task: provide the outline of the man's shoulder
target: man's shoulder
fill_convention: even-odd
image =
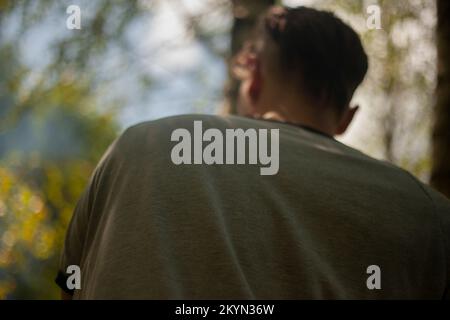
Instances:
[[[114,151],[122,153],[139,153],[146,149],[150,149],[159,150],[166,149],[172,145],[171,138],[172,133],[178,129],[185,129],[194,134],[194,123],[201,122],[202,131],[213,127],[222,131],[228,128],[241,128],[260,127],[264,126],[264,122],[256,120],[235,116],[225,116],[202,114],[186,114],[161,118],[159,119],[141,122],[131,126],[125,129],[116,140],[113,146]]]
[[[159,129],[162,131],[172,131],[178,128],[188,128],[193,127],[193,123],[196,121],[201,121],[204,126],[212,128],[215,127],[220,128],[241,126],[244,127],[259,126],[264,125],[263,121],[238,116],[230,115],[223,116],[219,115],[203,114],[184,114],[182,115],[178,115],[142,122],[129,127],[125,130],[124,134],[134,133],[135,134],[145,132],[152,130]]]
[[[171,144],[171,135],[178,129],[185,129],[192,134],[196,134],[194,128],[201,128],[202,133],[208,129],[217,129],[223,132],[227,129],[245,129],[253,128],[257,129],[264,128],[273,128],[272,124],[268,122],[249,118],[231,115],[222,116],[220,115],[196,114],[186,114],[167,117],[154,120],[146,121],[133,125],[124,130],[115,143],[115,147],[120,149],[141,148],[146,147],[159,149],[164,148]]]

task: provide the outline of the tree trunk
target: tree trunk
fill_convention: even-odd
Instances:
[[[225,105],[223,108],[223,113],[236,114],[237,108],[237,101],[239,86],[239,81],[232,78],[230,65],[231,60],[239,51],[243,43],[249,35],[256,23],[260,15],[269,7],[275,4],[275,0],[232,0],[233,8],[233,14],[234,20],[231,32],[231,44],[230,53],[228,61],[228,80],[225,89]]]
[[[431,185],[450,198],[450,1],[446,0],[437,0],[437,12],[438,16],[437,29],[438,68],[438,77],[436,93],[435,120],[432,143],[433,145],[433,156],[432,154],[433,165],[431,177]]]

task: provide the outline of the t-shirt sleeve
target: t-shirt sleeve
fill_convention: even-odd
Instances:
[[[69,289],[67,286],[67,280],[70,275],[65,272],[70,265],[80,266],[81,257],[85,240],[84,236],[87,228],[90,211],[90,203],[89,199],[92,192],[93,183],[91,182],[87,189],[83,193],[77,204],[67,230],[63,249],[60,261],[58,274],[55,281],[61,289],[70,294],[73,294],[74,290]]]
[[[73,295],[74,290],[67,287],[67,280],[70,275],[66,271],[69,266],[74,265],[81,268],[82,257],[85,251],[87,233],[92,214],[94,214],[93,207],[97,192],[98,181],[107,162],[109,162],[112,153],[115,148],[117,140],[108,148],[97,166],[86,188],[79,199],[74,211],[66,233],[64,244],[59,264],[59,269],[55,281],[58,286],[67,293]]]

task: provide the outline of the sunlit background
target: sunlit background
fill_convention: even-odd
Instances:
[[[229,80],[227,63],[233,38],[232,29],[238,15],[252,15],[239,7],[239,3],[226,0],[59,1],[55,0],[17,1],[0,0],[0,299],[35,299],[58,298],[58,290],[53,281],[57,271],[57,264],[65,230],[75,204],[93,168],[108,145],[126,127],[142,121],[183,113],[223,113],[225,85]],[[430,132],[436,73],[436,55],[434,29],[436,23],[435,2],[430,0],[368,1],[344,0],[283,1],[289,6],[306,5],[334,11],[361,34],[370,59],[370,71],[363,86],[356,94],[354,102],[360,105],[361,111],[350,131],[341,140],[375,157],[394,162],[427,183],[430,173]],[[66,8],[73,3],[81,8],[81,30],[69,30],[66,26]],[[372,3],[381,7],[382,29],[368,30],[366,9]]]

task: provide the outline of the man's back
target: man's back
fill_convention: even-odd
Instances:
[[[443,298],[448,287],[449,263],[450,204],[443,197],[420,183],[408,173],[389,164],[375,160],[326,136],[291,125],[243,118],[193,115],[168,118],[135,126],[125,132],[109,150],[96,170],[90,186],[78,205],[68,232],[61,268],[75,263],[81,267],[82,289],[75,293],[75,298],[155,298],[218,299],[245,298],[268,299],[339,298]],[[244,164],[174,164],[170,155],[176,142],[170,141],[174,129],[185,128],[193,133],[194,120],[202,121],[203,129],[216,128],[225,134],[225,129],[279,129],[279,172],[274,175],[260,175],[260,165]],[[372,272],[381,280],[381,289],[369,289]],[[369,266],[378,266],[379,270],[367,273]]]

